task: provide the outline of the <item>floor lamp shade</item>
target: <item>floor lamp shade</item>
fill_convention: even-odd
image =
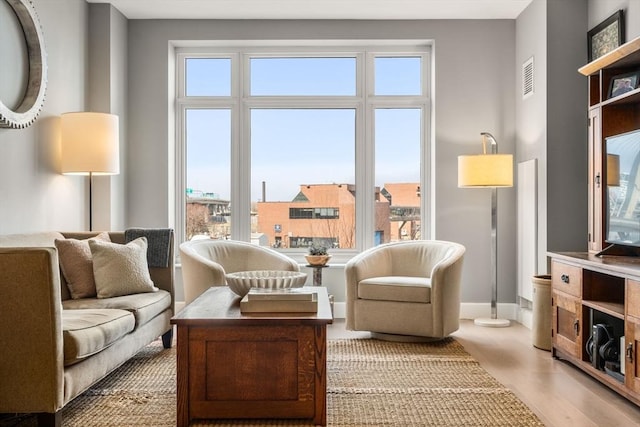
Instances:
[[[467,155],[458,157],[458,186],[463,188],[468,187],[513,187],[513,156],[508,154],[482,154],[480,155]]]
[[[61,170],[63,174],[96,175],[111,175],[119,173],[119,122],[117,116],[103,113],[83,112],[67,113],[61,115]]]
[[[119,121],[117,116],[103,113],[86,112],[62,113],[61,120],[61,173],[69,175],[89,175],[89,230],[93,231],[93,203],[92,188],[94,175],[112,175],[119,174]]]

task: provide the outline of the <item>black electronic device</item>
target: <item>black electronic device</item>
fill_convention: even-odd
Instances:
[[[599,323],[592,326],[592,334],[587,341],[585,349],[593,366],[597,369],[604,370],[605,362],[619,362],[619,346],[618,339],[615,338],[612,327],[607,324]]]

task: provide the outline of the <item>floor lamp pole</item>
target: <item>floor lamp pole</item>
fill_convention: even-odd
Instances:
[[[491,319],[497,319],[497,277],[498,273],[497,268],[497,188],[494,186],[491,190],[491,261],[492,283],[491,306]]]
[[[478,318],[474,320],[475,325],[490,327],[505,327],[510,326],[510,321],[507,319],[498,319],[497,314],[497,295],[498,287],[497,252],[497,188],[492,186],[491,191],[491,268],[492,284],[491,307],[491,318]]]
[[[89,231],[93,231],[92,224],[92,186],[93,176],[92,172],[89,172]]]

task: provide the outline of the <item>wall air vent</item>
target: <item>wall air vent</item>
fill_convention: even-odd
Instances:
[[[534,91],[534,58],[532,57],[523,63],[522,68],[522,96],[523,100],[533,95]]]

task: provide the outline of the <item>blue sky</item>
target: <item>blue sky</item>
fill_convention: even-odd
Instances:
[[[300,184],[339,183],[355,183],[355,109],[252,109],[251,114],[252,202],[261,199],[261,181],[267,182],[267,201],[289,201],[298,193]],[[320,96],[324,95],[351,96],[355,95],[355,58],[259,58],[251,61],[251,88],[253,95],[266,96],[275,94]],[[187,186],[193,189],[216,193],[223,199],[230,198],[230,168],[231,114],[227,109],[192,109],[187,112]],[[419,182],[420,128],[420,109],[378,109],[375,114],[376,174],[376,185],[381,186],[386,182]],[[420,63],[418,58],[376,58],[375,92],[379,95],[396,94],[402,95],[420,93]],[[230,59],[199,59],[188,61],[187,95],[229,96],[231,83]]]

